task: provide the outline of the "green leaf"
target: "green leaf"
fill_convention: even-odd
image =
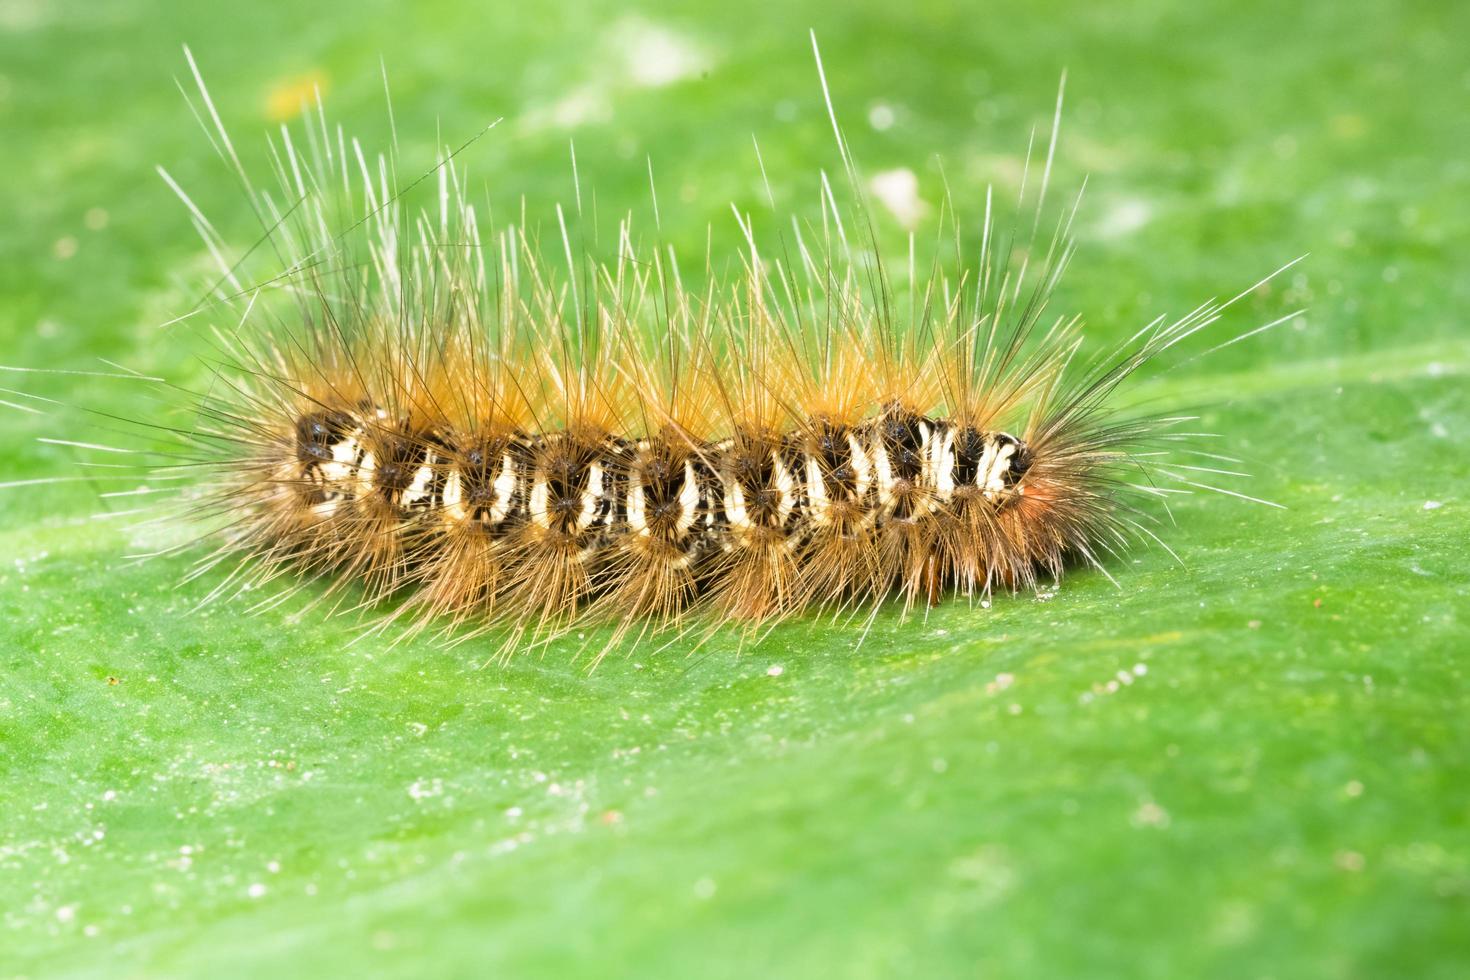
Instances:
[[[884,610],[868,630],[803,620],[748,648],[725,636],[700,650],[639,648],[588,675],[571,642],[491,668],[483,648],[366,635],[297,599],[252,615],[241,602],[194,608],[218,577],[181,585],[188,559],[126,560],[173,533],[92,516],[129,507],[75,483],[0,490],[0,970],[7,974],[790,975],[1456,976],[1470,955],[1470,699],[1466,678],[1470,395],[1464,238],[1470,207],[1463,126],[1465,12],[1372,0],[1297,10],[1252,3],[1029,4],[961,13],[929,0],[759,9],[691,3],[638,15],[571,3],[552,13],[429,3],[365,12],[360,5],[10,4],[2,11],[0,329],[9,366],[94,370],[102,358],[183,381],[199,375],[161,322],[185,306],[206,259],[186,215],[150,171],[162,162],[232,236],[249,236],[252,218],[170,83],[189,40],[248,166],[262,167],[272,96],[317,79],[337,116],[371,146],[388,138],[378,57],[386,63],[406,157],[508,118],[465,159],[498,209],[546,214],[573,194],[565,143],[575,136],[581,180],[609,214],[646,206],[652,157],[664,237],[690,255],[739,245],[727,203],[758,213],[766,197],[749,139],[756,134],[779,210],[815,213],[818,168],[837,166],[805,31],[815,25],[839,113],[865,173],[908,166],[932,205],[946,180],[975,227],[988,179],[1009,194],[1030,128],[1045,129],[1061,67],[1070,84],[1055,188],[1091,174],[1079,255],[1054,307],[1085,311],[1097,344],[1247,285],[1300,252],[1313,255],[1196,350],[1303,305],[1305,320],[1148,378],[1141,395],[1191,410],[1255,476],[1229,485],[1285,510],[1206,493],[1177,502],[1161,548],[1070,576],[1051,598],[998,595],[989,609],[951,602],[922,617]],[[76,474],[70,450],[34,438],[96,439],[74,411],[5,412],[4,482]],[[107,379],[9,373],[0,385],[109,411],[120,387]],[[635,62],[653,29],[700,69],[671,82]]]

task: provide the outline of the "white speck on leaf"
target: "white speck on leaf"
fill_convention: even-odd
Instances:
[[[1151,800],[1143,802],[1132,816],[1131,822],[1137,827],[1167,828],[1171,819],[1166,810]]]
[[[630,17],[615,29],[616,47],[625,52],[627,75],[636,86],[654,88],[663,87],[700,73],[710,68],[711,60],[701,47],[689,39],[667,28]]]
[[[408,794],[415,800],[421,800],[441,795],[443,791],[442,780],[438,778],[427,780],[418,780],[411,784],[407,789]]]
[[[1146,225],[1152,216],[1152,209],[1148,203],[1139,199],[1125,199],[1114,204],[1103,217],[1096,228],[1101,237],[1111,239],[1124,237]]]
[[[869,187],[874,196],[899,222],[906,229],[914,229],[928,210],[928,204],[919,198],[917,175],[907,167],[877,172],[870,178]]]

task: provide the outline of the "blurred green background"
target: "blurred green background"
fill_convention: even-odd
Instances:
[[[216,578],[178,587],[187,559],[125,565],[139,541],[83,484],[0,490],[0,975],[732,975],[1463,976],[1470,968],[1470,729],[1467,716],[1467,366],[1470,12],[1453,3],[789,3],[767,9],[731,4],[174,3],[0,0],[0,364],[92,371],[102,358],[188,382],[202,369],[159,323],[190,305],[209,264],[185,212],[152,171],[163,163],[236,242],[251,240],[239,193],[175,88],[190,43],[247,165],[262,174],[265,133],[317,82],[333,116],[374,149],[389,139],[379,63],[386,64],[404,158],[422,161],[504,116],[463,158],[493,200],[546,221],[572,196],[568,140],[604,213],[647,212],[647,157],[658,175],[663,235],[693,259],[737,241],[728,203],[757,212],[764,196],[750,139],[758,137],[780,210],[816,219],[817,172],[837,167],[806,34],[818,31],[838,112],[866,174],[910,170],[917,194],[896,203],[932,235],[945,176],[973,234],[987,181],[1013,188],[1030,130],[1047,127],[1060,71],[1070,86],[1054,186],[1068,194],[1089,174],[1079,256],[1054,308],[1083,311],[1098,343],[1243,287],[1304,251],[1311,259],[1247,302],[1216,339],[1305,305],[1301,322],[1153,378],[1149,395],[1195,406],[1284,512],[1217,497],[1184,499],[1166,536],[1188,567],[1153,549],[1101,574],[1075,573],[1053,598],[1000,597],[988,611],[951,603],[919,622],[884,613],[866,642],[824,623],[792,623],[755,649],[635,650],[587,676],[565,648],[482,671],[483,650],[349,640],[343,624],[224,605],[188,612]],[[4,412],[3,482],[70,472],[74,453],[35,437],[88,438],[74,411]],[[107,409],[115,382],[7,372],[0,385]],[[883,212],[880,235],[902,250],[900,222]]]

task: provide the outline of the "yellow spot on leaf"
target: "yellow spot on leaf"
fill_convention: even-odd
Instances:
[[[1340,139],[1347,140],[1355,140],[1364,136],[1368,128],[1366,120],[1360,115],[1353,113],[1345,113],[1334,116],[1331,120],[1331,128],[1334,135]]]
[[[325,75],[316,69],[304,74],[281,81],[268,92],[266,102],[266,115],[270,121],[280,123],[294,119],[316,102],[319,92],[324,94],[327,88]]]

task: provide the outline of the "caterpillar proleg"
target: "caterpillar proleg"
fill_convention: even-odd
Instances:
[[[905,608],[1034,588],[1076,564],[1100,569],[1135,542],[1155,541],[1156,504],[1167,492],[1200,487],[1185,417],[1117,412],[1113,395],[1139,366],[1216,322],[1240,296],[1147,324],[1125,344],[1096,354],[1085,349],[1081,318],[1051,313],[1047,302],[1073,255],[1077,199],[1054,214],[1046,208],[1061,96],[1040,170],[1021,180],[1019,233],[997,220],[994,191],[985,191],[977,254],[968,261],[958,216],[927,272],[913,256],[897,276],[882,251],[830,98],[826,103],[852,200],[844,204],[824,176],[819,217],[789,225],[734,209],[743,248],[690,274],[673,250],[641,242],[627,217],[598,256],[573,232],[583,215],[556,208],[556,233],[543,242],[533,221],[490,222],[456,151],[401,187],[393,154],[375,158],[327,120],[320,104],[271,140],[272,186],[261,187],[247,174],[201,80],[197,110],[264,230],[252,245],[232,247],[173,180],[217,265],[207,299],[182,319],[212,323],[213,381],[189,397],[190,423],[156,430],[173,443],[150,464],[158,475],[190,474],[169,512],[212,527],[194,575],[212,580],[203,601],[272,584],[278,597],[309,586],[331,608],[381,610],[375,623],[460,637],[495,633],[505,654],[593,622],[638,635],[735,625],[755,632],[801,612],[862,614],[894,596]],[[417,208],[410,190],[433,198]]]

